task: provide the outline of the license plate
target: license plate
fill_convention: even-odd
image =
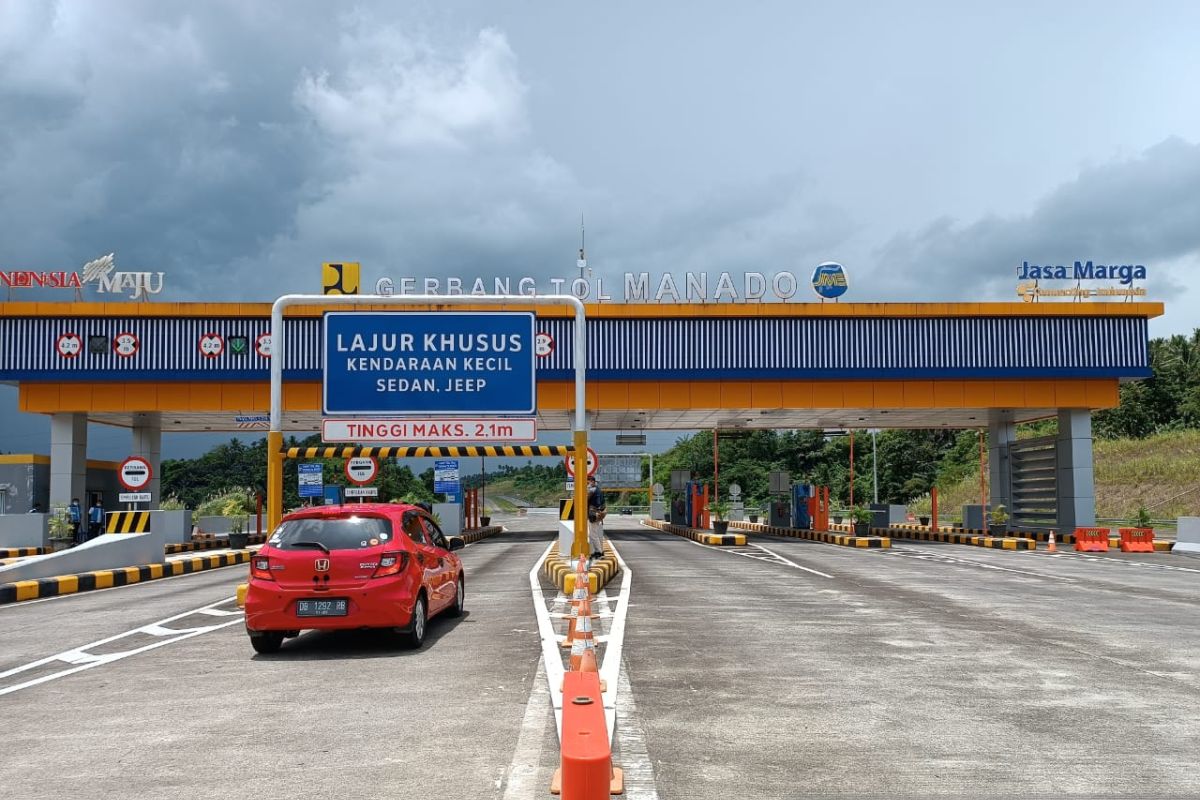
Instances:
[[[348,600],[344,598],[331,598],[329,599],[304,599],[296,601],[296,614],[300,617],[346,616],[348,612]]]

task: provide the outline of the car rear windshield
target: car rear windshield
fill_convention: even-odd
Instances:
[[[361,516],[296,519],[282,522],[272,535],[269,544],[280,549],[309,549],[311,545],[295,544],[308,542],[323,545],[330,550],[341,549],[360,549],[386,543],[392,539],[392,522],[385,518]]]

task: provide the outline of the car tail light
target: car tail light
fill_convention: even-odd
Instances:
[[[379,564],[372,577],[377,578],[395,575],[401,573],[407,565],[408,557],[408,552],[386,552],[381,555]]]
[[[268,556],[254,555],[251,560],[251,570],[250,568],[251,577],[260,579],[273,581],[274,579],[270,571],[270,560]]]

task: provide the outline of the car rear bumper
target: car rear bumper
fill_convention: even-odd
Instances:
[[[269,582],[252,580],[247,590],[245,609],[247,629],[253,631],[281,631],[301,629],[352,629],[368,627],[389,628],[395,627],[406,628],[411,625],[415,595],[398,582],[344,591],[314,592],[310,590],[282,588]],[[296,614],[296,601],[300,599],[328,599],[345,597],[348,601],[348,612],[345,616],[323,617],[301,617]]]

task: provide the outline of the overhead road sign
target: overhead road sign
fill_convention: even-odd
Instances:
[[[536,412],[535,339],[535,316],[528,312],[326,312],[324,319],[323,409],[327,415],[386,416],[404,414],[455,415],[531,415]]]
[[[358,485],[363,485],[369,483],[376,477],[378,470],[378,463],[374,456],[358,456],[347,459],[343,470],[348,480]]]
[[[596,472],[597,480],[602,487],[622,487],[639,486],[642,481],[642,456],[638,454],[604,454],[599,457],[599,462]]]
[[[419,458],[488,457],[557,457],[570,455],[573,451],[572,445],[520,445],[510,446],[490,445],[448,446],[405,446],[339,445],[319,447],[291,447],[280,451],[282,456],[288,458],[348,458],[358,455],[372,455],[382,458]]]
[[[537,424],[535,418],[438,418],[358,419],[338,418],[326,419],[322,421],[322,440],[329,443],[396,443],[411,442],[434,443],[499,443],[532,442],[537,441]]]
[[[118,470],[118,480],[129,492],[139,492],[150,484],[153,476],[153,470],[151,464],[144,458],[137,456],[131,456],[123,461]]]

